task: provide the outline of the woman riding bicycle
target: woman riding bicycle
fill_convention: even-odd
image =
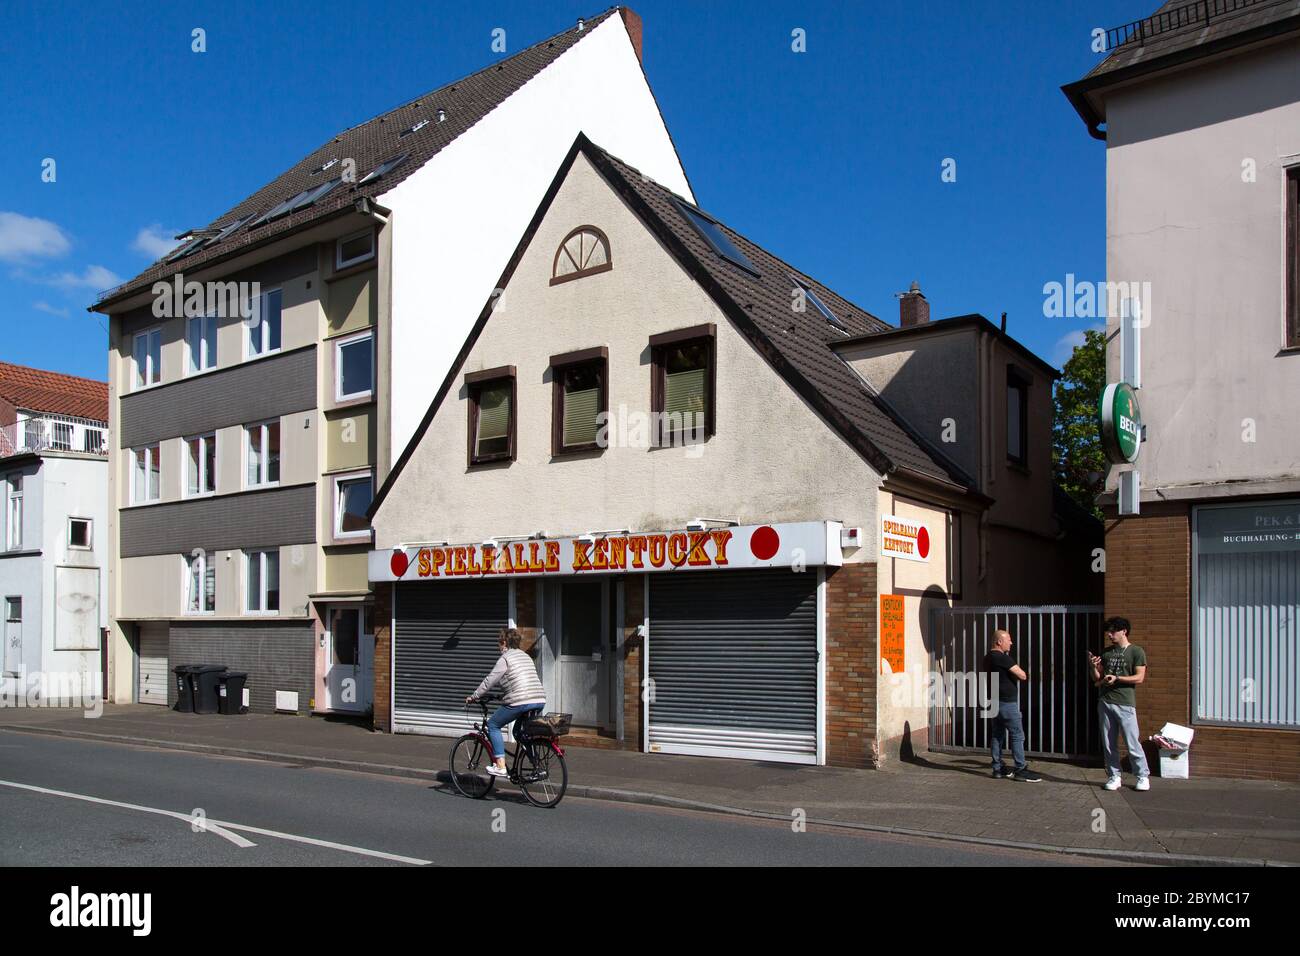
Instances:
[[[507,776],[502,728],[511,721],[516,721],[516,737],[519,737],[519,727],[528,716],[545,708],[545,693],[532,658],[520,648],[521,636],[515,628],[503,628],[499,634],[498,645],[501,657],[473,694],[466,698],[467,704],[481,697],[497,685],[501,684],[503,704],[489,719],[487,727],[492,750],[493,763],[487,768],[489,774],[500,777]]]

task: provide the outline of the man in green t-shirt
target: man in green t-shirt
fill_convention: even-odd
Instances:
[[[1094,684],[1099,690],[1098,709],[1104,756],[1109,778],[1104,788],[1109,791],[1118,790],[1122,784],[1118,740],[1119,733],[1123,732],[1131,766],[1137,775],[1136,790],[1145,791],[1150,789],[1148,767],[1138,730],[1135,687],[1144,682],[1147,660],[1142,648],[1129,642],[1130,621],[1121,617],[1113,617],[1105,622],[1104,629],[1108,646],[1100,657],[1089,654]]]

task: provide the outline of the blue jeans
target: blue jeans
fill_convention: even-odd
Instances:
[[[523,720],[533,713],[538,713],[544,709],[544,704],[526,703],[517,706],[504,705],[496,710],[489,720],[487,727],[494,758],[506,756],[502,728],[511,721],[515,721],[514,736],[518,739]]]
[[[1121,776],[1121,764],[1117,738],[1122,732],[1128,752],[1131,770],[1140,778],[1147,777],[1150,772],[1141,741],[1135,707],[1110,703],[1099,699],[1098,708],[1104,760],[1109,776]]]
[[[997,716],[991,718],[990,741],[993,770],[1003,770],[1003,735],[1009,734],[1012,754],[1016,770],[1025,769],[1024,742],[1025,737],[1018,702],[1000,702]]]

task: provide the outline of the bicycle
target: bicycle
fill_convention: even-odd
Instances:
[[[515,722],[517,745],[513,752],[506,748],[508,779],[519,787],[530,804],[542,808],[551,808],[559,803],[567,788],[567,766],[564,755],[554,736],[529,735],[525,725],[536,719],[530,716]],[[451,751],[450,770],[453,786],[461,795],[475,799],[483,799],[492,789],[497,779],[487,772],[487,765],[492,762],[491,747],[487,732],[488,700],[481,699],[474,701],[482,712],[482,722],[472,722],[474,729],[457,740]],[[472,721],[468,701],[465,706],[466,719]]]

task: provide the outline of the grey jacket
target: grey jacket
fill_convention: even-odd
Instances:
[[[515,648],[508,649],[502,654],[493,668],[474,693],[474,698],[480,698],[499,683],[501,687],[505,705],[512,706],[534,703],[545,707],[545,692],[531,657],[525,651]]]

